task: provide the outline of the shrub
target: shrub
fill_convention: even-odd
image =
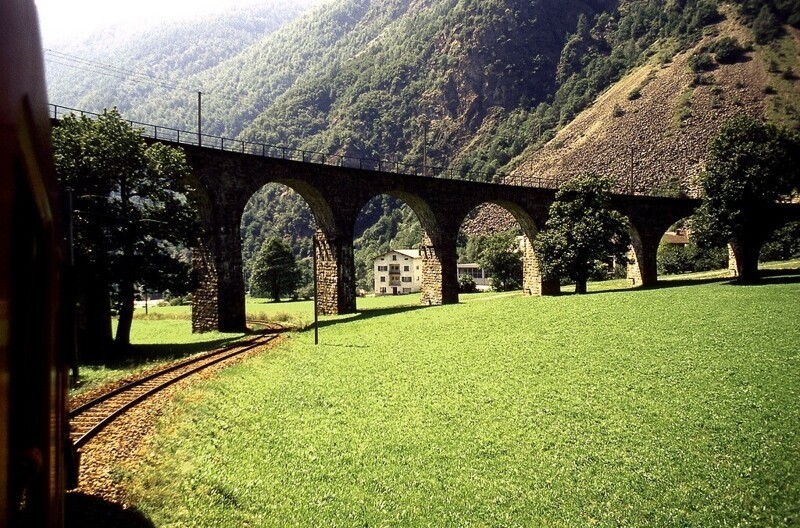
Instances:
[[[624,109],[617,102],[614,106],[612,113],[613,117],[617,118],[618,117],[622,117],[625,113]]]
[[[605,262],[597,260],[594,263],[593,267],[590,271],[589,280],[596,281],[604,281],[610,279],[612,270],[611,265]]]
[[[688,64],[689,67],[693,72],[698,73],[711,70],[714,68],[715,64],[714,60],[708,52],[702,52],[694,55],[689,59]]]
[[[759,261],[781,260],[785,260],[793,258],[800,253],[800,222],[792,222],[775,231],[771,238],[762,248],[759,257]]]
[[[718,63],[732,63],[738,60],[744,50],[737,39],[733,37],[727,36],[718,40],[710,47],[710,51],[714,53],[714,57]]]
[[[641,92],[639,88],[637,88],[628,93],[628,100],[635,100],[640,98],[641,96]]]
[[[687,252],[685,247],[680,245],[663,243],[659,245],[657,252],[657,269],[659,274],[679,274],[694,271],[693,266],[688,257]]]
[[[699,247],[693,240],[685,246],[670,244],[660,244],[657,253],[657,268],[659,274],[676,274],[723,269],[728,265],[728,252],[726,247]]]
[[[471,275],[464,273],[466,274],[462,274],[458,277],[459,291],[461,293],[474,293],[477,289],[476,284],[474,279]]]
[[[692,262],[692,271],[706,271],[726,268],[728,263],[728,252],[727,247],[698,247],[695,242],[691,242],[686,246],[687,258]]]
[[[779,36],[782,32],[782,28],[780,22],[767,5],[764,5],[759,12],[758,16],[753,20],[752,28],[757,44],[765,44],[770,42]]]

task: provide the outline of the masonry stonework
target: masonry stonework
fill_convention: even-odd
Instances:
[[[530,296],[550,296],[560,294],[560,284],[558,279],[545,279],[542,275],[539,265],[539,261],[529,237],[525,235],[522,242],[523,258],[523,294]]]
[[[316,272],[318,293],[317,294],[317,310],[324,315],[352,313],[356,310],[355,279],[353,272],[354,268],[354,260],[352,240],[346,242],[328,239],[322,231],[317,231],[315,238],[315,247],[317,268]]]
[[[214,261],[214,257],[204,244],[200,243],[192,250],[192,267],[198,283],[192,298],[192,326],[193,332],[204,332],[217,330],[219,326],[217,289],[218,285],[216,267]]]
[[[426,304],[449,304],[458,302],[456,241],[459,227],[471,210],[486,202],[496,203],[506,208],[518,219],[528,237],[535,235],[537,225],[544,227],[556,190],[405,175],[337,166],[315,164],[183,145],[198,188],[205,231],[203,246],[195,260],[197,273],[203,279],[195,297],[193,327],[198,331],[213,329],[239,331],[246,328],[244,283],[242,272],[240,225],[243,209],[253,193],[268,183],[281,183],[300,193],[311,209],[317,226],[319,295],[318,307],[325,315],[355,312],[355,268],[352,242],[355,223],[361,209],[373,197],[386,194],[402,199],[416,212],[426,236],[420,249],[424,259],[422,302]],[[644,286],[656,282],[656,253],[659,239],[672,223],[691,214],[700,201],[685,199],[614,195],[611,206],[628,217],[639,238],[633,249],[637,264],[631,276]],[[525,289],[532,295],[558,294],[558,280],[543,281],[529,240],[525,247]]]

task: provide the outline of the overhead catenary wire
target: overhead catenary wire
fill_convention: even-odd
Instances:
[[[187,88],[182,88],[176,84],[143,72],[132,70],[111,65],[102,62],[55,50],[49,49],[44,49],[45,57],[45,61],[51,63],[82,70],[93,73],[130,81],[150,84],[169,89],[178,90],[197,91]]]

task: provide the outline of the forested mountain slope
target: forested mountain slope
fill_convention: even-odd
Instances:
[[[702,164],[707,142],[726,116],[742,111],[798,126],[797,33],[789,24],[800,24],[800,0],[332,0],[281,26],[299,11],[266,12],[236,13],[205,26],[165,28],[102,55],[93,47],[96,61],[129,54],[131,68],[138,64],[178,85],[177,89],[128,84],[72,72],[66,80],[50,79],[51,101],[95,110],[116,104],[128,118],[194,130],[196,121],[196,90],[203,90],[203,132],[339,154],[399,160],[461,169],[472,178],[494,180],[543,176],[553,180],[588,169],[617,176],[621,185],[642,192],[688,190]],[[283,187],[269,186],[250,202],[242,223],[246,262],[269,234],[289,236],[298,255],[307,255],[313,219],[299,197]],[[395,213],[398,201],[381,198],[370,204],[356,228],[359,267],[364,268],[371,255],[399,242],[412,243],[421,235],[408,209]],[[732,60],[717,60],[711,48],[723,37],[733,37],[745,49]]]
[[[308,10],[307,2],[283,0],[267,6],[238,7],[222,15],[210,15],[185,22],[164,23],[149,29],[128,30],[116,27],[45,52],[47,71],[48,92],[52,103],[92,111],[116,106],[127,118],[158,123],[167,126],[185,125],[189,122],[178,122],[182,114],[196,115],[196,91],[207,91],[202,74],[237,56],[252,45]]]
[[[702,172],[709,142],[719,131],[724,121],[740,113],[770,120],[795,129],[800,128],[800,87],[793,73],[800,70],[800,31],[787,25],[784,36],[763,45],[755,44],[753,34],[728,5],[720,21],[707,27],[699,40],[676,53],[664,53],[669,43],[657,43],[654,47],[659,51],[613,85],[564,127],[542,148],[528,150],[517,159],[518,167],[512,173],[512,181],[531,177],[564,178],[578,172],[590,171],[611,176],[618,180],[618,190],[651,193],[699,193],[697,176]],[[743,48],[730,58],[715,52],[720,42],[735,40]]]

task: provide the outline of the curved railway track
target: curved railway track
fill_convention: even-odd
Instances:
[[[187,377],[206,368],[245,353],[255,348],[267,344],[278,336],[274,334],[266,334],[247,339],[209,353],[189,358],[107,392],[77,407],[69,412],[70,436],[76,448],[83,446],[109,424],[124,412],[158,392]]]

